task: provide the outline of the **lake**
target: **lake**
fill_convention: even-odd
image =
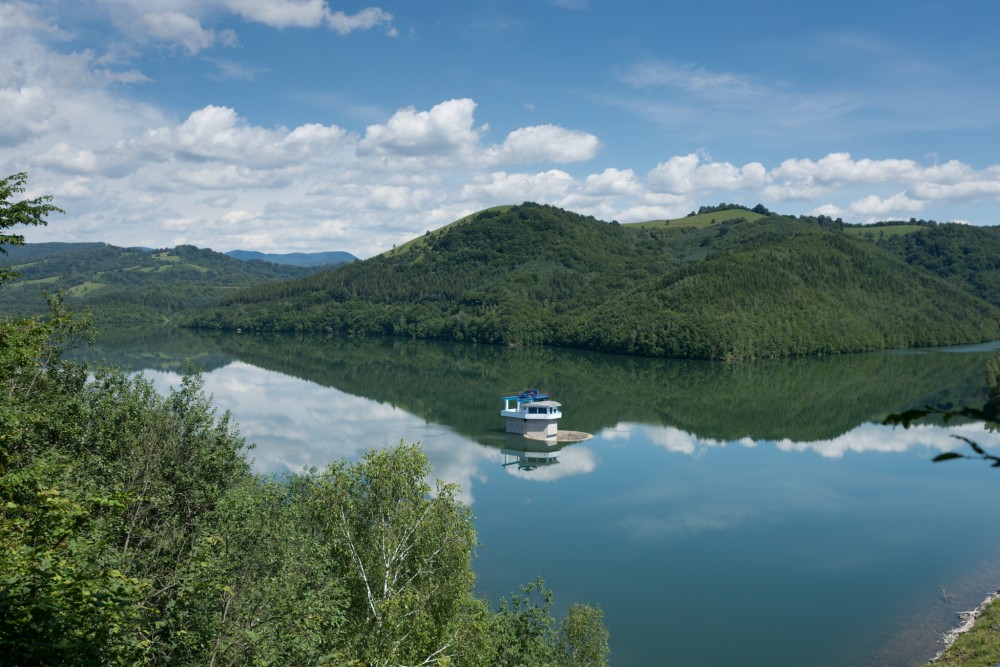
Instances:
[[[548,348],[510,349],[472,344],[284,335],[200,334],[184,331],[108,331],[85,356],[142,371],[162,390],[177,385],[187,360],[204,370],[205,387],[221,410],[232,410],[260,473],[274,473],[360,457],[369,448],[419,441],[440,478],[459,484],[473,510],[481,543],[476,559],[479,593],[495,600],[541,575],[555,595],[557,613],[578,601],[602,606],[611,635],[611,665],[787,666],[919,665],[936,653],[940,636],[1000,583],[1000,472],[979,461],[930,462],[939,452],[963,448],[956,434],[997,449],[1000,435],[976,423],[895,428],[879,425],[885,415],[924,405],[983,405],[986,359],[1000,352],[1000,345],[773,361],[739,365],[627,357]],[[562,448],[554,462],[534,462],[517,453],[527,441],[503,431],[501,395],[527,387],[543,388],[564,406],[560,428],[592,432],[594,439]]]

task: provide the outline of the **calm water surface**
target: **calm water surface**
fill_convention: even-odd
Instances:
[[[548,349],[511,350],[477,345],[300,337],[110,332],[87,355],[143,371],[162,389],[178,384],[185,359],[200,365],[216,405],[233,412],[260,473],[320,467],[338,458],[358,459],[368,448],[420,441],[437,476],[460,485],[475,514],[481,543],[476,562],[480,592],[495,599],[542,575],[562,611],[575,601],[601,605],[607,617],[614,666],[662,664],[720,666],[919,665],[936,652],[938,637],[1000,583],[1000,472],[972,460],[931,464],[933,455],[962,446],[952,435],[963,435],[991,447],[1000,447],[1000,437],[979,423],[894,429],[877,425],[886,414],[922,405],[982,404],[985,361],[1000,345],[915,353],[874,354],[732,366],[708,363],[643,359]],[[553,465],[525,466],[514,452],[525,441],[503,432],[500,395],[530,385],[550,391],[563,405],[561,428],[594,432],[594,439],[564,448]]]

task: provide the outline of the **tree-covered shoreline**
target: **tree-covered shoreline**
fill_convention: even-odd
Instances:
[[[795,219],[773,216],[731,220],[697,227],[655,227],[606,223],[549,206],[527,204],[486,210],[369,260],[291,282],[271,283],[227,295],[219,308],[192,317],[190,326],[249,331],[308,331],[472,341],[503,345],[552,345],[624,354],[736,361],[981,342],[1000,338],[1000,309],[969,283],[936,274],[926,262],[909,261],[875,243],[846,234],[840,223],[823,218]]]
[[[918,220],[858,227],[822,216],[784,217],[764,208],[722,203],[681,219],[626,224],[610,223],[549,206],[528,203],[489,208],[423,235],[378,256],[322,271],[241,261],[210,250],[185,246],[157,251],[117,248],[100,244],[52,244],[18,250],[7,267],[24,273],[24,280],[0,293],[0,310],[19,315],[44,313],[43,290],[63,290],[71,308],[89,308],[98,321],[122,324],[142,322],[242,331],[301,331],[478,342],[506,346],[548,345],[631,355],[737,361],[975,343],[1000,338],[1000,229]]]

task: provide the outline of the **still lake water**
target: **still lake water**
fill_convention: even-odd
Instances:
[[[177,385],[186,360],[203,369],[206,387],[220,409],[232,410],[259,472],[271,473],[359,458],[368,448],[420,441],[439,478],[458,483],[474,512],[481,544],[476,560],[479,593],[495,600],[540,575],[554,592],[558,613],[576,601],[602,606],[611,633],[612,665],[778,666],[921,665],[938,650],[937,638],[1000,583],[1000,473],[977,461],[930,462],[937,453],[961,447],[957,434],[998,449],[1000,437],[979,423],[892,429],[878,424],[885,415],[926,404],[982,405],[986,359],[1000,351],[1000,344],[932,351],[872,354],[736,365],[624,357],[555,349],[510,350],[493,346],[390,340],[119,331],[107,333],[85,356],[142,371],[162,390]],[[504,432],[499,413],[503,392],[539,386],[564,405],[560,428],[595,433],[593,440],[563,448],[552,465],[520,465],[513,451],[525,441]]]

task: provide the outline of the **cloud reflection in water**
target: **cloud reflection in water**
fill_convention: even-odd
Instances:
[[[558,463],[528,470],[522,469],[514,465],[509,465],[505,469],[509,474],[520,479],[543,482],[550,482],[576,475],[587,474],[594,471],[597,466],[597,459],[592,449],[579,445],[571,445],[560,450],[558,454]]]
[[[837,438],[807,442],[798,442],[787,439],[776,441],[755,440],[751,438],[724,441],[705,438],[673,427],[623,423],[602,431],[597,436],[603,441],[626,442],[636,439],[646,440],[671,452],[697,457],[712,448],[722,448],[735,445],[751,448],[770,443],[784,452],[815,452],[826,458],[839,459],[848,453],[878,452],[885,453],[901,453],[922,447],[935,453],[960,449],[965,445],[954,436],[968,438],[987,448],[1000,447],[1000,433],[986,431],[983,421],[945,427],[930,425],[916,425],[907,429],[871,423],[862,424]]]
[[[273,473],[323,467],[338,459],[358,460],[369,449],[419,442],[430,460],[435,477],[459,485],[463,501],[472,504],[475,485],[487,482],[488,469],[503,466],[502,453],[457,433],[447,425],[434,424],[397,407],[240,362],[235,362],[203,375],[206,389],[220,410],[231,410],[241,431],[256,446],[250,453],[257,473]],[[557,464],[522,471],[513,465],[502,468],[517,479],[549,482],[596,471],[602,447],[617,448],[646,443],[697,459],[712,449],[736,446],[747,448],[771,446],[782,452],[814,452],[827,459],[839,459],[850,453],[872,452],[899,453],[926,447],[929,456],[965,446],[952,436],[958,434],[975,440],[986,447],[1000,447],[1000,434],[985,432],[982,422],[951,427],[917,426],[905,429],[865,423],[836,438],[810,442],[753,440],[713,440],[672,427],[625,422],[599,432],[587,446],[572,445],[561,450]],[[146,375],[162,393],[182,380],[177,373],[147,370]],[[721,516],[702,525],[719,523]]]
[[[368,449],[396,446],[401,440],[407,443],[419,442],[431,463],[434,477],[460,485],[462,501],[472,504],[474,481],[483,481],[477,473],[483,461],[495,459],[493,451],[438,425],[430,424],[400,408],[359,397],[290,376],[263,370],[243,362],[235,362],[204,375],[205,389],[220,411],[229,410],[233,413],[239,429],[255,447],[250,453],[256,472],[265,474],[300,470],[310,467],[322,468],[339,459],[358,460]],[[146,370],[145,374],[162,393],[180,384],[181,376],[175,373]]]

